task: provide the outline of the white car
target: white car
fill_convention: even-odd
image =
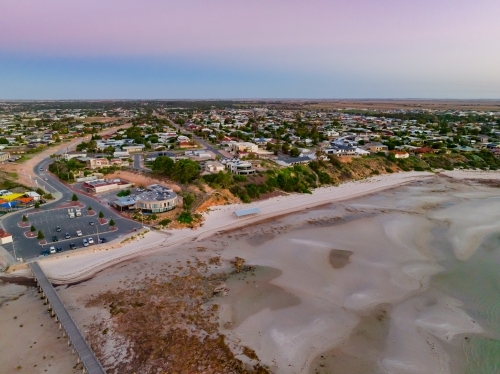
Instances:
[[[87,239],[83,239],[83,241],[82,242],[84,247],[90,246],[89,245],[89,241],[88,243]]]
[[[88,238],[88,243],[90,244],[94,244],[94,242],[93,238]]]
[[[56,248],[53,246],[52,245],[49,249],[50,254],[55,254],[56,252]]]
[[[81,230],[77,230],[76,234],[77,234],[78,237],[81,237],[82,235],[82,231]]]

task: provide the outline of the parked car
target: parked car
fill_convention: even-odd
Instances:
[[[87,239],[83,239],[82,243],[84,247],[85,247],[89,246],[89,241],[88,243]]]
[[[58,239],[57,235],[53,235],[52,237],[52,241],[55,242],[59,241],[58,240]]]
[[[70,232],[66,232],[65,237],[67,239],[69,239],[71,237],[69,233]]]
[[[91,237],[89,238],[88,239],[88,243],[90,244],[94,244],[94,241],[92,237]]]
[[[107,242],[106,238],[102,237],[104,238],[100,238],[99,242],[102,243],[106,243]]]
[[[70,243],[69,245],[69,249],[72,250],[76,249],[76,244],[74,243]]]
[[[63,248],[61,247],[57,247],[56,250],[57,253],[59,253],[63,252]]]
[[[89,225],[93,226],[94,224],[94,222],[93,221],[89,221]]]
[[[48,256],[49,254],[49,250],[43,250],[41,254],[43,256]]]
[[[56,253],[56,248],[53,246],[52,245],[49,249],[50,254],[52,254]]]
[[[81,230],[77,230],[76,233],[78,237],[81,237],[82,235],[82,231]]]
[[[146,191],[142,188],[137,188],[136,191],[139,192],[143,192]]]
[[[56,232],[61,232],[62,230],[60,226],[57,226],[56,228]]]

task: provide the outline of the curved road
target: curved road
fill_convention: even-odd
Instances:
[[[43,222],[37,222],[36,229],[44,232],[47,243],[44,248],[52,245],[50,235],[56,234],[55,229],[56,224],[62,227],[62,232],[57,233],[60,241],[53,244],[57,247],[61,247],[66,250],[70,243],[77,243],[77,248],[81,247],[81,238],[76,238],[73,234],[71,239],[64,240],[63,236],[66,231],[73,233],[76,229],[80,229],[84,232],[84,236],[92,237],[97,240],[97,226],[90,226],[89,221],[97,222],[97,216],[85,217],[88,205],[96,212],[102,211],[107,220],[114,219],[118,230],[101,234],[109,241],[141,227],[141,224],[123,217],[110,207],[102,204],[97,200],[74,190],[62,183],[53,175],[45,172],[52,161],[50,158],[42,161],[35,166],[33,179],[36,185],[50,193],[61,192],[63,197],[55,202],[50,202],[42,205],[39,211],[43,212]],[[31,259],[40,256],[42,249],[37,238],[25,238],[24,232],[30,228],[21,228],[17,225],[21,220],[23,214],[35,213],[34,208],[27,208],[8,215],[1,220],[2,228],[13,235],[13,244],[3,245],[15,258]],[[66,202],[70,202],[74,192],[85,206],[82,210],[84,216],[70,220],[66,212],[60,209],[55,211],[56,207]],[[104,231],[108,229],[108,225],[99,225],[98,229]]]

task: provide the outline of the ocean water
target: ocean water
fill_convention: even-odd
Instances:
[[[444,248],[446,260],[439,262],[446,270],[432,277],[430,287],[437,289],[463,302],[463,309],[486,331],[482,334],[466,334],[456,339],[463,339],[461,350],[464,357],[464,372],[468,374],[487,374],[500,373],[500,233],[486,238],[471,258],[466,261],[457,260],[450,248]]]

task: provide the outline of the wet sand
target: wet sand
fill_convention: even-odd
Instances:
[[[78,325],[83,329],[98,321],[110,320],[106,309],[84,307],[85,300],[97,293],[122,287],[134,287],[138,279],[167,273],[176,274],[187,262],[208,261],[218,255],[223,268],[235,257],[242,257],[254,270],[232,275],[227,281],[228,295],[216,297],[207,304],[218,304],[219,328],[229,342],[249,347],[272,372],[285,373],[433,373],[485,372],[495,368],[494,355],[500,336],[494,290],[499,280],[494,271],[500,264],[495,236],[498,232],[499,190],[472,180],[461,182],[481,174],[463,173],[457,179],[435,176],[392,189],[301,211],[244,227],[212,235],[197,235],[190,241],[168,246],[168,239],[160,241],[152,236],[144,242],[149,246],[159,245],[157,250],[148,251],[147,255],[107,268],[89,280],[69,287],[59,286],[60,296],[70,308]],[[119,341],[110,339],[104,360],[110,365],[121,356],[115,352]],[[490,298],[479,303],[468,291],[484,289],[487,279],[491,285]],[[78,273],[76,263],[62,278]],[[47,267],[52,274],[58,275],[55,265]],[[469,356],[482,357],[478,362],[471,362]],[[489,262],[492,271],[482,271]],[[462,284],[455,279],[469,279]]]

